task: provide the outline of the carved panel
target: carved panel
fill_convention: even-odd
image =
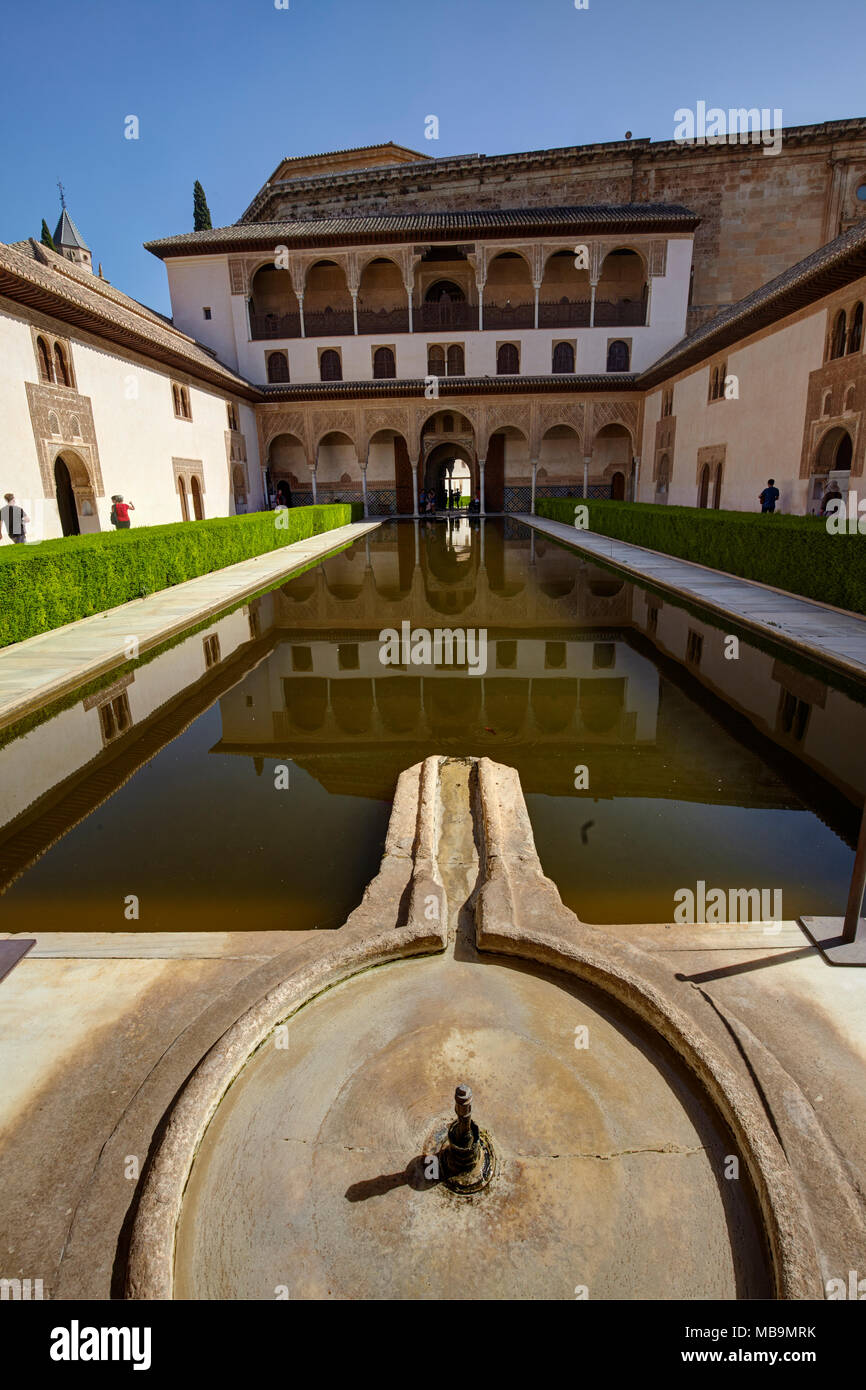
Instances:
[[[668,244],[666,239],[661,240],[653,240],[650,244],[648,250],[648,272],[650,276],[664,276],[666,273],[667,251]]]
[[[247,269],[245,261],[241,258],[229,258],[230,295],[245,295],[247,291]]]
[[[178,477],[183,476],[188,489],[190,480],[193,476],[198,479],[202,494],[206,492],[203,464],[202,460],[178,458],[172,457],[172,464],[175,490],[177,490]]]
[[[663,417],[656,423],[654,445],[652,480],[657,481],[659,474],[659,464],[662,457],[667,453],[669,461],[669,479],[673,472],[676,426],[676,417],[672,416]]]
[[[716,469],[724,463],[726,454],[726,444],[715,445],[699,447],[697,451],[696,473],[695,478],[696,484],[700,484],[700,478],[705,464],[710,466],[710,482],[712,487]]]
[[[75,389],[25,382],[27,399],[37,452],[44,497],[55,498],[54,462],[61,452],[67,457],[73,488],[84,496],[91,494],[97,497],[105,496],[90,398],[79,394]],[[82,465],[75,466],[78,459]]]

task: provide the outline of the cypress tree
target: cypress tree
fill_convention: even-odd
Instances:
[[[194,231],[212,230],[212,221],[204,190],[200,182],[196,180],[194,184]]]
[[[42,218],[41,243],[56,252],[57,249],[50,231],[44,218]]]

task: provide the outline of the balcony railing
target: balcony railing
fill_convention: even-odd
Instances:
[[[416,333],[478,328],[478,307],[462,300],[420,304],[413,309],[413,328]],[[535,321],[534,304],[528,303],[515,305],[483,303],[483,326],[485,330],[509,332],[533,328]],[[590,323],[590,300],[538,303],[538,328],[588,327]],[[646,321],[646,302],[638,300],[619,302],[595,300],[594,327],[623,327],[644,326]],[[249,312],[251,340],[295,338],[302,336],[300,312],[276,314]],[[306,337],[353,336],[355,329],[352,309],[305,311],[304,325]],[[358,309],[358,334],[405,333],[409,331],[409,307],[376,310]]]
[[[358,334],[404,333],[409,331],[409,320],[408,307],[401,308],[373,310],[363,309],[358,309]]]
[[[354,333],[354,317],[351,309],[334,310],[328,309],[322,311],[304,311],[305,333],[307,337],[350,336]]]
[[[646,303],[639,301],[614,302],[601,300],[595,300],[594,325],[598,327],[619,327],[644,326],[646,317]]]
[[[255,313],[251,311],[249,316],[251,336],[252,340],[261,340],[300,337],[300,314],[296,312],[280,314],[266,313]]]
[[[575,301],[539,302],[539,328],[589,327],[591,305],[589,300]]]
[[[507,304],[503,305],[485,302],[483,306],[483,325],[485,329],[510,331],[534,327],[534,305],[530,303],[514,305]]]
[[[453,329],[472,329],[478,326],[478,307],[463,301],[451,300],[426,303],[417,306],[413,312],[413,326],[416,331],[443,331]]]

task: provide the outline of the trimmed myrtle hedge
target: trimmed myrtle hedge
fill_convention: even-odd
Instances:
[[[38,544],[0,547],[0,647],[10,644],[211,572],[362,518],[362,505],[341,503],[289,509],[285,513],[266,512],[97,533],[47,541]]]
[[[606,500],[538,499],[537,514],[573,526],[576,505],[588,506],[590,530],[852,611],[866,614],[866,540],[858,534],[829,534],[823,521],[813,517],[739,512]]]

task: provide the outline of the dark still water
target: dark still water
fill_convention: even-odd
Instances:
[[[577,914],[593,922],[672,920],[676,890],[704,880],[709,887],[782,889],[784,916],[843,913],[853,856],[850,845],[866,786],[866,703],[822,673],[742,641],[734,660],[722,630],[510,522],[461,521],[388,524],[339,554],[71,700],[34,729],[0,731],[0,916],[3,930],[154,931],[332,928],[341,925],[379,865],[395,782],[402,769],[433,753],[486,755],[519,770],[544,868]],[[447,664],[447,642],[436,665],[412,663],[436,628],[469,633],[463,665]],[[390,665],[381,660],[384,629],[394,630]]]

